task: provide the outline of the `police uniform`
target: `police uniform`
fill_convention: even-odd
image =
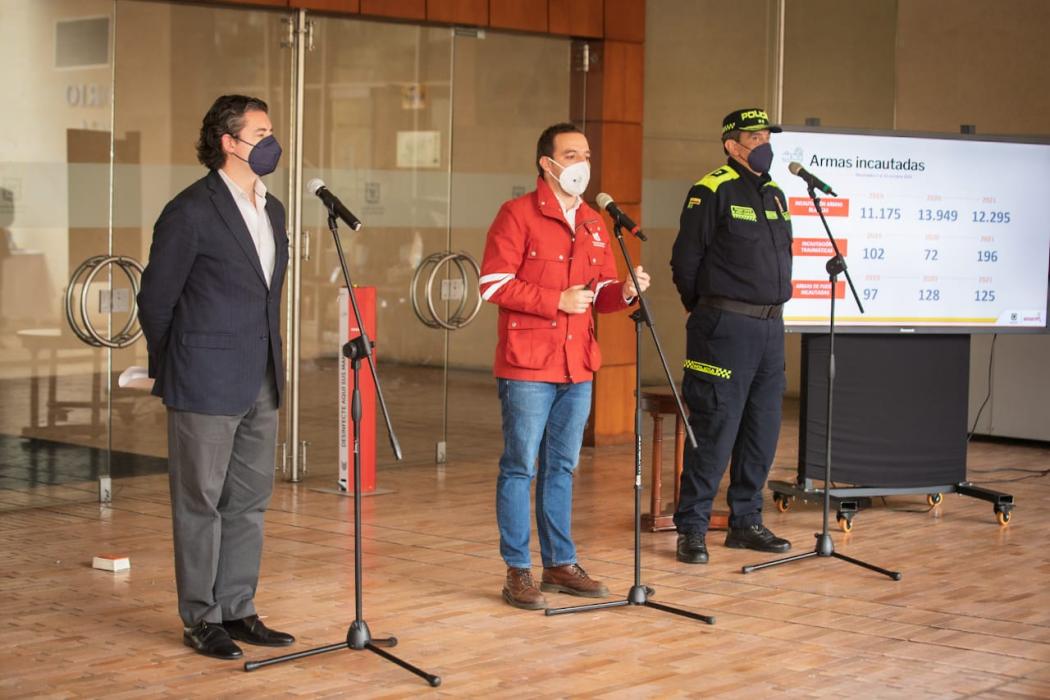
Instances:
[[[674,518],[679,533],[706,534],[719,482],[731,457],[729,499],[731,532],[762,524],[762,491],[774,457],[781,421],[781,405],[785,384],[783,305],[791,296],[792,232],[785,194],[767,174],[758,176],[731,158],[727,164],[705,175],[690,190],[683,209],[671,261],[674,283],[687,310],[687,351],[682,390],[690,411],[690,423],[698,442],[698,450],[686,450],[679,502]],[[731,130],[780,132],[761,110],[741,110],[726,117],[723,133]],[[764,551],[783,551],[791,545],[780,539],[780,544]]]

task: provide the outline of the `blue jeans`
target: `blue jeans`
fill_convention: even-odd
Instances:
[[[573,474],[577,464],[585,426],[590,412],[592,382],[557,384],[553,383],[498,379],[498,389],[501,402],[504,451],[500,460],[497,487],[497,518],[500,534],[500,552],[508,567],[527,568],[531,566],[530,546],[530,489],[532,480],[536,476],[536,519],[543,567],[551,567],[576,563],[576,551],[571,536],[571,521]]]

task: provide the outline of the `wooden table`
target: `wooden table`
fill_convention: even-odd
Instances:
[[[653,425],[650,511],[642,515],[642,526],[654,532],[674,530],[673,515],[680,499],[680,488],[686,438],[685,425],[678,413],[674,398],[668,388],[642,389],[641,408],[651,416]],[[668,510],[663,510],[662,501],[662,466],[663,438],[662,423],[664,414],[671,414],[675,416],[674,463],[674,476],[673,499]],[[728,513],[724,511],[713,511],[709,530],[724,530],[728,528]]]

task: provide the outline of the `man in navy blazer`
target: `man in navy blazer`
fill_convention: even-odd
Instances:
[[[278,405],[284,384],[280,327],[281,289],[288,260],[284,205],[266,191],[260,177],[274,171],[281,154],[264,101],[255,98],[228,94],[217,99],[203,119],[196,155],[209,172],[168,202],[155,225],[153,239],[138,298],[139,318],[148,346],[150,376],[156,378],[153,391],[167,406],[169,463],[178,605],[184,628],[184,643],[205,655],[229,660],[243,655],[235,640],[267,646],[289,646],[295,638],[264,626],[254,607],[263,539],[263,518],[273,490]]]

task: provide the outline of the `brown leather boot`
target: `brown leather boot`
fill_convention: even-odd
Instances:
[[[542,577],[541,590],[547,592],[559,592],[578,596],[599,598],[608,596],[608,588],[603,584],[590,578],[578,564],[569,564],[557,567],[544,568]]]
[[[518,608],[531,610],[540,609],[546,609],[548,605],[546,599],[535,586],[530,569],[508,567],[506,581],[502,592],[503,598],[508,604]]]

